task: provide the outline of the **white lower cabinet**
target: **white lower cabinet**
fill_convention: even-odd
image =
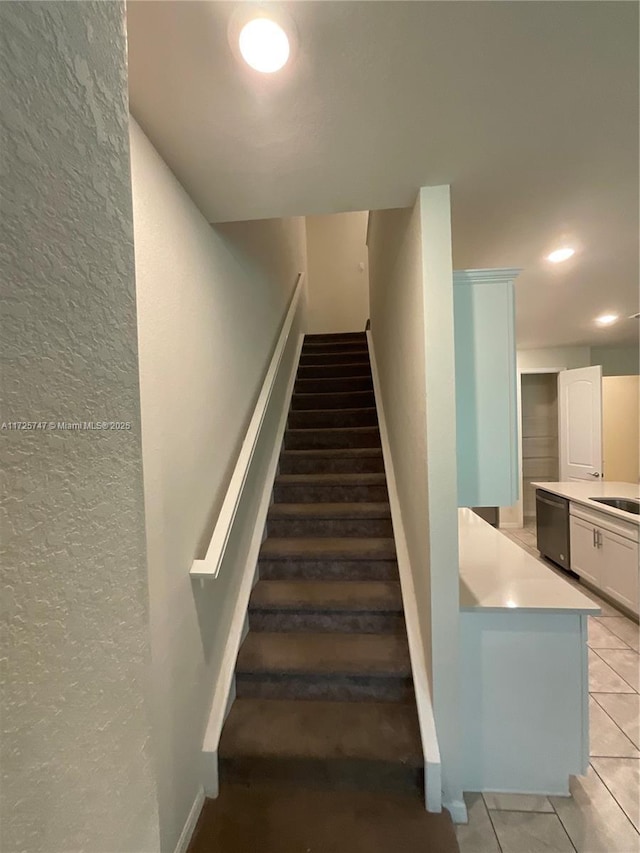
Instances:
[[[596,527],[583,519],[571,516],[570,521],[570,541],[571,569],[580,576],[596,586],[601,586],[601,555],[596,545]]]
[[[615,517],[593,511],[581,505],[572,503],[570,522],[571,569],[588,582],[636,614],[640,611],[640,576],[638,534],[638,526]]]
[[[601,588],[609,595],[620,602],[634,612],[639,613],[639,554],[638,543],[611,532],[603,527],[601,530],[600,545],[603,567],[600,584]]]

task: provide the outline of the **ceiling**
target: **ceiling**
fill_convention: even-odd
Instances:
[[[292,62],[276,75],[258,75],[236,59],[226,34],[237,3],[131,0],[128,4],[129,67],[131,111],[207,218],[212,222],[407,206],[412,204],[420,185],[451,184],[454,267],[459,268],[514,266],[524,269],[516,284],[518,347],[629,343],[638,339],[638,321],[624,320],[607,329],[595,328],[593,317],[609,311],[625,317],[638,310],[638,95],[638,3],[632,2],[335,2],[328,0],[280,4],[298,29],[298,50]],[[567,243],[578,249],[574,259],[555,267],[543,259],[548,252]]]

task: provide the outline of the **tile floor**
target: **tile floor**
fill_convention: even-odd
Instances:
[[[572,797],[548,797],[496,794],[466,794],[470,823],[456,828],[461,853],[640,853],[640,763],[639,626],[613,606],[540,557],[536,549],[536,534],[532,525],[521,529],[500,531],[597,602],[602,609],[602,616],[589,618],[590,738],[590,765],[586,776],[571,779]]]

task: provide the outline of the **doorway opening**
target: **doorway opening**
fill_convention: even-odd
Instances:
[[[521,373],[521,382],[522,489],[524,527],[534,526],[536,511],[535,489],[531,482],[550,482],[557,481],[559,476],[558,429],[558,390],[557,373]]]

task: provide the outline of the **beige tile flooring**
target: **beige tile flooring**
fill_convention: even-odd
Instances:
[[[640,853],[640,761],[639,626],[583,585],[580,589],[602,607],[601,617],[589,617],[590,741],[590,765],[586,776],[573,778],[571,784],[572,797],[548,797],[496,794],[466,794],[470,823],[456,828],[461,853]],[[502,529],[502,533],[571,583],[579,585],[577,581],[540,557],[536,549],[535,529],[530,525],[522,529]]]

